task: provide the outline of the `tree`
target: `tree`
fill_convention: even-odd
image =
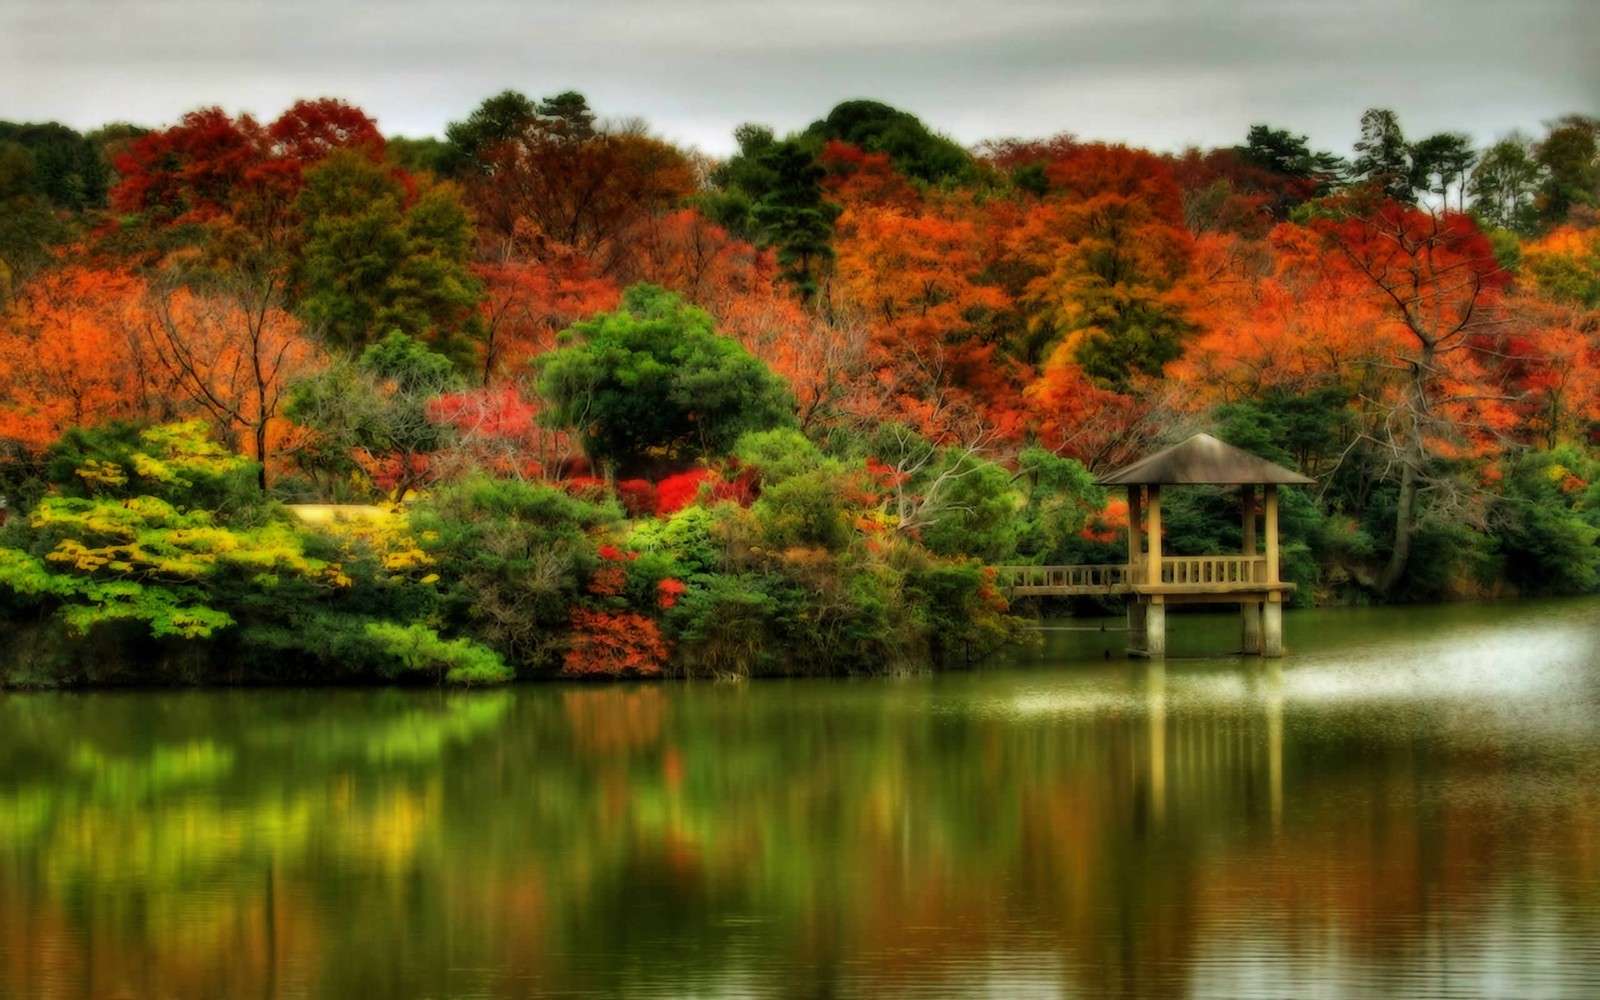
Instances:
[[[227,214],[250,173],[267,158],[270,143],[264,129],[248,114],[235,120],[217,107],[187,113],[176,127],[139,136],[114,163],[121,180],[110,193],[111,207],[118,212],[143,214],[158,225],[191,222],[207,222]]]
[[[1393,540],[1388,562],[1371,584],[1381,593],[1389,593],[1405,574],[1417,530],[1420,500],[1438,456],[1466,447],[1474,415],[1496,422],[1488,408],[1505,398],[1503,388],[1494,384],[1493,305],[1510,278],[1500,269],[1488,240],[1469,218],[1456,212],[1431,213],[1389,201],[1369,213],[1328,216],[1314,224],[1326,251],[1334,253],[1361,278],[1396,332],[1388,357],[1375,360],[1397,375],[1396,395],[1387,402],[1388,414],[1374,440],[1395,458],[1399,477]]]
[[[1060,338],[1070,337],[1074,357],[1094,379],[1120,391],[1136,373],[1159,376],[1165,364],[1178,358],[1192,326],[1186,316],[1184,288],[1193,252],[1192,239],[1183,227],[1181,194],[1169,168],[1153,155],[1121,146],[1091,144],[1078,146],[1047,169],[1053,194],[1037,207],[1012,239],[1012,253],[1036,275],[1026,286],[1024,300],[1031,310],[1032,349],[1023,356],[1028,360],[1043,359]]]
[[[476,311],[481,287],[467,265],[472,249],[472,222],[452,185],[430,186],[408,204],[406,188],[388,170],[358,154],[341,151],[309,170],[294,209],[303,218],[297,280],[297,312],[332,345],[357,351],[394,330],[425,340],[441,352],[464,362],[473,343],[481,338],[482,320]]]
[[[1537,225],[1535,197],[1541,167],[1532,157],[1529,141],[1514,134],[1497,142],[1484,151],[1470,175],[1467,185],[1472,201],[1472,210],[1486,227],[1504,229],[1526,236],[1533,233]]]
[[[840,103],[823,119],[812,124],[804,134],[817,139],[842,141],[870,152],[887,154],[894,166],[906,175],[931,184],[970,179],[974,172],[972,157],[956,142],[932,132],[916,116],[877,101],[853,100]]]
[[[1600,205],[1600,119],[1575,115],[1558,119],[1543,140],[1534,147],[1533,157],[1544,173],[1537,195],[1537,206],[1540,218],[1546,225],[1558,225],[1566,221],[1574,208],[1581,206],[1593,208]]]
[[[981,432],[1012,438],[1020,428],[1021,403],[1015,362],[1000,353],[998,341],[983,336],[989,317],[1010,305],[1002,289],[982,280],[986,249],[977,224],[958,202],[913,214],[897,208],[857,205],[839,219],[839,270],[833,284],[835,293],[863,314],[873,328],[874,391],[883,398],[877,417],[909,421],[935,441],[965,440]]]
[[[1414,175],[1411,159],[1411,148],[1405,139],[1394,112],[1386,109],[1368,109],[1361,118],[1361,134],[1354,146],[1357,156],[1353,165],[1354,176],[1361,181],[1376,188],[1385,197],[1404,204],[1415,203],[1412,181]]]
[[[554,347],[557,333],[586,315],[616,307],[621,291],[611,280],[597,274],[593,264],[579,254],[550,254],[543,259],[474,265],[473,271],[485,289],[480,308],[484,330],[482,345],[482,383],[487,385],[496,378],[523,376],[529,359]]]
[[[67,240],[72,230],[44,196],[35,192],[33,183],[34,163],[29,151],[18,144],[0,142],[0,310],[4,309],[27,281],[49,262],[54,248]]]
[[[267,489],[269,463],[283,433],[281,414],[292,382],[313,370],[322,361],[318,349],[302,332],[299,322],[275,304],[276,296],[252,297],[255,286],[212,283],[211,288],[189,286],[177,275],[172,280],[149,289],[151,319],[144,336],[153,366],[161,370],[166,381],[208,415],[230,449],[238,446],[240,437],[257,463],[258,485],[263,492]]]
[[[1325,194],[1342,182],[1350,167],[1342,158],[1326,151],[1311,152],[1306,136],[1297,136],[1285,129],[1275,129],[1263,123],[1250,126],[1245,145],[1234,149],[1246,163],[1279,176],[1294,179],[1306,186],[1306,196]]]
[[[672,462],[724,453],[742,433],[794,424],[794,402],[782,382],[731,339],[715,333],[710,315],[656,286],[636,285],[626,291],[619,309],[576,324],[566,335],[576,342],[535,360],[540,395],[550,404],[550,421],[577,429],[588,457],[607,464],[625,478],[656,458]]]
[[[284,415],[309,430],[309,437],[298,444],[289,457],[315,479],[325,479],[327,492],[334,492],[334,482],[363,470],[375,486],[396,500],[433,477],[427,457],[448,442],[451,428],[430,409],[441,395],[459,388],[460,380],[450,359],[403,333],[392,332],[382,340],[367,347],[355,362],[339,362],[293,385]]]
[[[1415,143],[1411,150],[1412,172],[1412,186],[1438,196],[1440,208],[1447,211],[1451,208],[1449,195],[1452,188],[1457,189],[1456,211],[1465,211],[1466,190],[1469,173],[1477,159],[1470,136],[1461,132],[1447,132],[1430,136]]]
[[[448,123],[445,133],[450,149],[445,161],[446,172],[455,175],[471,169],[483,170],[489,167],[485,155],[490,149],[519,138],[538,115],[537,108],[529,98],[515,90],[507,90],[485,100],[464,121]]]
[[[771,173],[772,185],[754,204],[750,217],[760,234],[760,243],[775,248],[782,278],[790,283],[808,301],[816,295],[822,278],[833,258],[833,223],[840,210],[838,206],[823,199],[822,182],[825,172],[810,152],[794,139],[774,144],[761,155],[761,164]]]
[[[25,452],[37,454],[71,427],[86,426],[114,419],[135,420],[171,418],[170,385],[147,367],[148,360],[139,349],[144,322],[143,282],[128,273],[69,267],[49,272],[32,282],[0,317],[0,436]]]
[[[600,129],[581,94],[567,92],[537,103],[529,116],[526,99],[508,92],[493,100],[493,112],[458,136],[463,143],[475,143],[471,170],[462,172],[462,183],[481,225],[482,258],[499,262],[520,258],[544,258],[553,253],[576,253],[589,259],[605,276],[614,274],[626,264],[630,232],[650,219],[678,207],[694,190],[695,182],[689,159],[673,146],[637,131]]]
[[[37,194],[57,209],[74,212],[106,207],[110,167],[96,142],[68,127],[55,122],[21,124],[0,121],[0,146],[11,146],[25,151],[32,165],[30,173],[30,193]]]

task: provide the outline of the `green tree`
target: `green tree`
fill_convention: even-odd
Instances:
[[[1533,151],[1534,159],[1544,173],[1537,194],[1537,205],[1540,218],[1547,225],[1557,225],[1566,222],[1574,207],[1600,207],[1600,119],[1573,115],[1559,119]]]
[[[772,186],[753,206],[750,217],[760,233],[760,243],[775,247],[781,275],[807,300],[814,296],[834,255],[832,243],[833,223],[840,213],[840,207],[823,199],[822,181],[825,172],[808,149],[797,140],[786,140],[775,144],[761,155],[762,165],[771,173]]]
[[[447,185],[429,187],[408,207],[405,188],[388,170],[357,152],[339,151],[306,172],[305,187],[294,205],[303,218],[300,229],[302,251],[298,271],[298,313],[334,346],[360,350],[392,330],[412,335],[459,362],[467,361],[471,343],[482,336],[482,321],[476,307],[482,288],[468,267],[473,241],[472,222],[455,189]]]
[[[1539,164],[1533,158],[1528,139],[1513,134],[1497,142],[1484,151],[1468,180],[1468,192],[1472,200],[1472,210],[1487,228],[1508,230],[1523,235],[1531,235],[1537,227],[1535,200],[1540,170]]]
[[[1361,118],[1361,135],[1354,147],[1357,154],[1353,167],[1354,176],[1363,182],[1376,187],[1387,197],[1405,204],[1415,204],[1415,196],[1412,183],[1411,147],[1405,139],[1395,113],[1386,109],[1368,109]]]
[[[507,90],[485,100],[463,121],[450,123],[445,130],[449,150],[443,161],[446,173],[454,175],[470,169],[481,169],[485,163],[484,154],[494,146],[520,137],[538,116],[538,110],[533,101],[517,91]]]
[[[633,472],[654,458],[672,462],[724,453],[745,432],[794,425],[794,401],[781,381],[733,340],[716,334],[710,314],[655,286],[638,284],[627,290],[619,309],[578,323],[563,335],[574,343],[536,359],[539,392],[551,405],[548,420],[578,430],[587,455],[622,472]]]
[[[751,243],[760,242],[760,232],[753,218],[754,204],[775,187],[775,177],[765,154],[777,143],[772,128],[747,122],[735,128],[734,135],[739,151],[712,171],[709,178],[713,189],[700,196],[699,202],[706,215],[733,234]]]
[[[33,161],[32,190],[57,208],[73,212],[106,207],[110,169],[97,144],[71,128],[55,122],[18,124],[0,121],[0,143],[15,144],[27,150]]]
[[[823,119],[812,124],[805,134],[820,140],[839,140],[872,152],[888,154],[895,168],[908,176],[933,184],[970,180],[975,174],[973,159],[959,144],[933,132],[916,116],[877,101],[853,100],[840,103]]]
[[[1414,187],[1438,196],[1444,209],[1450,209],[1450,193],[1453,188],[1457,191],[1456,209],[1464,211],[1468,175],[1477,159],[1470,136],[1461,132],[1447,132],[1430,136],[1415,143],[1411,148],[1412,176],[1411,181]]]
[[[49,262],[52,249],[65,241],[74,229],[60,217],[47,198],[34,189],[34,156],[19,143],[0,141],[0,309],[4,308],[23,283]]]

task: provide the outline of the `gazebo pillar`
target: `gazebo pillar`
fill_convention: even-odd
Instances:
[[[1162,534],[1160,500],[1160,485],[1151,483],[1148,487],[1149,502],[1147,542],[1146,585],[1158,587],[1162,582]],[[1145,648],[1147,656],[1152,659],[1165,658],[1165,625],[1166,621],[1164,596],[1158,592],[1149,595],[1149,602],[1145,610]]]
[[[1131,485],[1127,487],[1128,501],[1128,581],[1136,581],[1144,565],[1144,547],[1142,521],[1142,486]],[[1136,595],[1129,595],[1126,607],[1129,644],[1131,648],[1142,650],[1146,644],[1146,606]]]
[[[1277,485],[1268,483],[1265,487],[1264,518],[1267,584],[1274,585],[1280,583],[1279,550],[1279,514]],[[1262,655],[1269,657],[1281,657],[1283,653],[1282,622],[1282,591],[1274,586],[1267,594],[1267,599],[1264,604]]]
[[[1247,562],[1245,571],[1248,575],[1248,583],[1263,582],[1256,580],[1253,560],[1258,554],[1257,533],[1256,492],[1254,484],[1243,484],[1240,489],[1242,555],[1253,562]],[[1262,601],[1247,600],[1240,603],[1241,623],[1241,651],[1245,654],[1261,655],[1262,651]]]

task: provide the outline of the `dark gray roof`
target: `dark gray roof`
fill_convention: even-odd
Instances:
[[[1202,433],[1099,478],[1097,483],[1104,486],[1131,485],[1208,484],[1232,485],[1253,484],[1314,484],[1314,480]]]

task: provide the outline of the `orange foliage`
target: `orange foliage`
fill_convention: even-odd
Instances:
[[[1073,358],[1070,346],[1062,345],[1052,355],[1038,378],[1027,386],[1026,399],[1031,411],[1031,424],[1042,446],[1061,455],[1076,459],[1091,469],[1111,468],[1131,459],[1144,443],[1149,423],[1157,409],[1156,394],[1119,393],[1097,385]]]
[[[40,452],[70,427],[88,426],[116,419],[130,420],[165,419],[175,416],[169,384],[149,369],[149,361],[141,347],[148,316],[144,309],[142,281],[124,272],[69,267],[42,275],[24,289],[8,312],[0,317],[0,436],[29,452]]]
[[[771,255],[735,238],[692,208],[642,220],[631,233],[631,251],[618,266],[618,284],[626,285],[643,280],[682,294],[687,300],[716,314],[736,297],[769,291],[776,277],[776,266]]]
[[[280,451],[292,428],[279,415],[291,382],[320,368],[327,361],[321,347],[305,335],[299,321],[280,308],[234,296],[205,295],[181,288],[151,291],[148,297],[150,322],[145,326],[144,342],[151,366],[189,402],[189,408],[208,415],[224,442],[263,462]]]
[[[651,676],[660,674],[669,654],[669,647],[654,621],[634,612],[575,608],[571,614],[572,633],[569,647],[563,658],[562,673],[571,676]]]
[[[1382,305],[1371,297],[1363,278],[1319,250],[1315,237],[1303,228],[1286,225],[1274,229],[1270,244],[1210,233],[1197,241],[1196,270],[1202,277],[1203,293],[1193,311],[1203,330],[1191,341],[1184,357],[1172,365],[1168,374],[1192,388],[1184,402],[1192,412],[1221,403],[1257,399],[1274,390],[1293,395],[1341,382],[1355,393],[1376,392],[1380,371],[1374,366],[1385,350],[1385,319]]]
[[[555,335],[586,315],[615,308],[621,296],[618,284],[596,274],[590,262],[572,253],[548,253],[539,258],[475,265],[473,271],[483,283],[485,292],[481,307],[486,329],[483,351],[482,375],[485,385],[497,378],[513,377],[525,372],[528,360],[555,347]]]
[[[865,204],[846,209],[837,226],[837,289],[871,324],[876,410],[870,416],[908,420],[924,435],[941,442],[968,441],[984,435],[1013,440],[1021,431],[1020,374],[985,335],[989,318],[1011,305],[1000,287],[983,281],[987,244],[966,203],[952,202],[930,208],[926,214],[910,214],[898,208]]]
[[[918,209],[921,199],[915,187],[893,168],[888,153],[868,153],[856,146],[836,140],[830,140],[819,157],[820,164],[827,172],[823,185],[827,199],[848,209],[872,206],[913,213]]]
[[[1193,240],[1183,225],[1182,194],[1167,165],[1150,153],[1117,145],[1089,144],[1072,147],[1046,169],[1051,191],[1010,238],[1010,253],[1018,269],[1031,276],[1018,296],[1029,310],[1030,335],[1019,353],[1030,363],[1048,355],[1054,344],[1067,337],[1081,360],[1090,343],[1118,343],[1136,335],[1174,340],[1186,328]],[[1109,358],[1128,357],[1127,366],[1159,377],[1163,348],[1119,347]]]

